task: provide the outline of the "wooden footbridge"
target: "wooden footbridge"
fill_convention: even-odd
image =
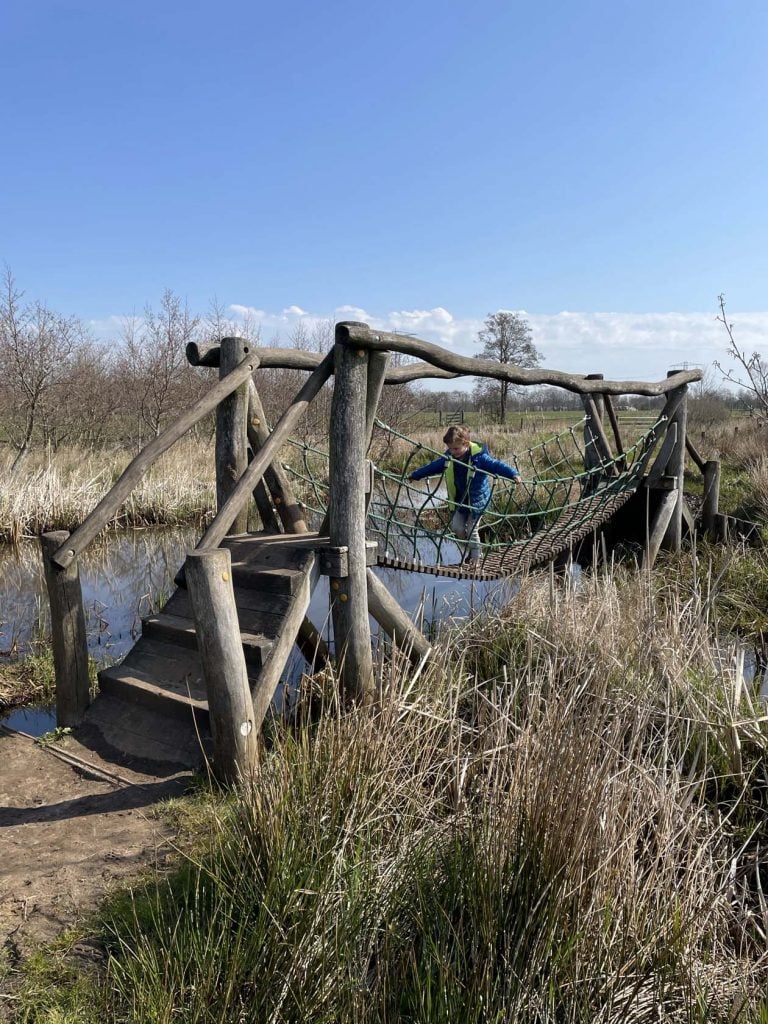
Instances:
[[[193,364],[218,368],[220,378],[210,391],[142,451],[78,529],[43,535],[42,546],[51,606],[59,725],[77,725],[90,712],[85,627],[77,558],[108,523],[155,460],[202,418],[216,410],[217,514],[177,576],[178,588],[160,611],[144,620],[142,635],[122,663],[99,672],[100,692],[212,731],[215,767],[224,780],[240,778],[254,761],[261,726],[295,643],[315,666],[324,663],[330,654],[307,615],[312,592],[322,574],[329,577],[338,674],[346,696],[367,702],[374,688],[369,614],[414,662],[428,657],[431,647],[372,569],[376,565],[461,578],[489,579],[512,575],[552,561],[600,532],[614,540],[635,535],[651,562],[662,545],[679,548],[689,516],[683,491],[686,448],[705,476],[705,520],[712,529],[717,512],[718,464],[703,462],[686,438],[686,385],[700,378],[699,370],[676,372],[659,382],[617,381],[463,357],[418,339],[373,331],[363,323],[338,323],[333,351],[323,356],[283,349],[252,348],[241,338],[225,338],[211,347],[188,346],[187,356]],[[483,559],[470,570],[456,561],[457,547],[447,530],[446,500],[406,482],[406,470],[432,454],[421,445],[412,445],[398,474],[377,467],[368,457],[379,434],[397,434],[375,418],[382,388],[427,377],[453,378],[464,375],[485,376],[525,385],[551,384],[581,394],[585,418],[546,450],[540,445],[518,461],[524,482],[514,495],[497,480],[484,518]],[[319,487],[316,470],[308,490],[301,466],[309,466],[308,449],[290,439],[301,418],[331,376],[333,385],[326,473]],[[260,368],[306,369],[309,377],[272,430],[268,429],[255,380]],[[623,394],[657,396],[665,401],[654,422],[630,447],[622,439],[612,399]],[[288,443],[302,450],[292,474],[277,456]],[[263,529],[247,533],[250,498],[254,498]],[[395,351],[419,360],[403,367],[389,368],[389,353]]]

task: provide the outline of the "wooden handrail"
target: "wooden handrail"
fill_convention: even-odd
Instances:
[[[281,347],[259,347],[260,369],[287,369],[313,371],[319,366],[324,357],[322,353],[309,352]],[[423,362],[419,362],[406,366],[387,369],[384,383],[392,385],[401,384],[426,378],[455,379],[465,374],[442,370]],[[217,368],[220,364],[220,343],[189,342],[186,347],[186,356],[191,365],[199,367],[208,367]]]
[[[334,358],[332,350],[306,381],[294,400],[279,419],[265,443],[251,462],[227,500],[221,508],[196,547],[198,551],[219,546],[244,503],[248,500],[254,488],[274,459],[278,451],[319,391],[332,374]],[[229,382],[233,373],[223,379]]]
[[[342,342],[377,351],[397,351],[410,356],[420,357],[421,361],[405,366],[387,369],[384,383],[388,385],[403,384],[426,378],[455,379],[464,376],[484,376],[525,385],[549,384],[580,394],[601,394],[611,395],[634,394],[653,397],[663,396],[675,388],[701,379],[702,371],[695,369],[677,372],[674,376],[655,382],[589,380],[586,376],[541,368],[528,368],[472,357],[464,357],[436,345],[404,335],[373,331],[367,327],[342,323]],[[258,349],[261,369],[290,369],[314,371],[324,358],[321,354],[280,347]],[[192,365],[215,367],[219,366],[220,350],[218,344],[189,343],[186,348],[187,358]]]
[[[685,442],[686,450],[697,467],[702,474],[705,472],[706,461],[700,454],[691,440],[687,433]]]
[[[51,556],[51,560],[61,568],[67,568],[109,522],[156,459],[177,441],[197,422],[217,407],[219,403],[250,377],[252,373],[259,365],[259,356],[252,350],[238,366],[195,403],[177,420],[163,431],[136,456],[110,490],[63,545]]]
[[[635,394],[649,396],[661,396],[681,386],[702,379],[702,370],[680,371],[659,382],[591,380],[585,376],[540,368],[526,368],[514,364],[458,355],[432,343],[394,333],[376,332],[356,324],[337,324],[339,341],[350,346],[379,351],[389,350],[420,358],[437,367],[454,373],[505,380],[515,384],[531,385],[550,384],[581,394],[605,393],[610,394]]]

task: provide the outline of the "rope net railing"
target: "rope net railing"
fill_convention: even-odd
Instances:
[[[503,453],[499,456],[521,473],[518,483],[487,473],[491,496],[479,519],[480,561],[470,569],[463,566],[467,545],[451,532],[451,521],[457,508],[470,508],[466,504],[450,502],[442,476],[412,482],[408,474],[445,454],[444,450],[416,440],[376,419],[370,454],[374,467],[374,481],[367,512],[367,533],[379,542],[379,564],[442,575],[497,578],[547,561],[606,522],[635,492],[645,472],[647,459],[667,419],[661,415],[628,449],[612,459],[602,457],[595,437],[584,431],[585,419],[517,454]],[[306,509],[320,521],[328,507],[328,452],[321,447],[291,439],[292,456],[285,464]]]

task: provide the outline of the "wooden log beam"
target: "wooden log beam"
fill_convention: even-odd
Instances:
[[[261,522],[264,529],[267,533],[280,533],[282,529],[280,520],[273,506],[271,497],[263,478],[256,485],[253,492],[253,496],[255,501]],[[252,455],[249,455],[249,462],[252,461]]]
[[[231,552],[226,547],[214,550],[189,552],[186,562],[186,578],[195,618],[197,640],[206,686],[214,750],[214,771],[221,781],[230,784],[238,784],[251,776],[256,764],[260,720],[256,721],[251,696],[232,581]]]
[[[674,551],[679,551],[682,545],[683,525],[684,478],[686,447],[685,443],[687,430],[687,384],[679,387],[680,399],[673,417],[670,422],[670,429],[674,425],[677,431],[676,442],[672,451],[666,467],[666,474],[677,478],[678,482],[677,498],[674,513],[670,520],[663,542],[666,547]],[[670,378],[674,376],[674,371],[670,371]]]
[[[366,397],[365,420],[366,451],[370,448],[376,414],[386,376],[387,366],[389,359],[389,352],[374,352],[369,355],[368,362]]]
[[[721,468],[719,460],[709,460],[704,465],[704,491],[703,496],[702,519],[704,530],[711,537],[717,536],[718,530],[719,497]]]
[[[652,396],[664,395],[675,388],[701,379],[703,373],[699,370],[680,371],[665,380],[657,382],[590,380],[585,376],[540,368],[530,368],[473,357],[464,357],[431,343],[397,334],[384,332],[375,332],[352,323],[339,323],[337,327],[339,343],[351,346],[378,351],[397,351],[420,358],[433,365],[448,371],[466,375],[487,377],[527,385],[552,384],[577,393],[634,394]]]
[[[112,488],[62,546],[50,557],[59,567],[66,568],[87,546],[111,520],[155,460],[185,434],[197,422],[216,408],[221,400],[229,395],[248,379],[258,364],[258,357],[250,351],[238,368],[217,384],[204,396],[192,405],[190,409],[146,446],[132,461]]]
[[[677,444],[677,423],[671,422],[668,426],[662,446],[647,476],[646,485],[650,487],[655,487],[666,473],[667,467],[673,451]]]
[[[598,463],[613,463],[613,454],[593,397],[584,393],[582,400],[587,416],[587,427],[592,438],[594,447],[598,457]],[[615,469],[612,465],[605,468],[615,473]]]
[[[617,416],[611,395],[603,394],[604,405],[613,433],[618,456],[625,456],[625,450],[619,425]]]
[[[678,492],[676,488],[664,493],[657,508],[656,513],[649,532],[643,563],[645,568],[652,568],[655,563],[659,551],[676,509],[678,501]]]
[[[369,612],[396,646],[404,652],[414,664],[418,664],[431,653],[432,649],[428,641],[413,623],[383,583],[369,567],[366,572],[366,577]]]
[[[287,369],[312,371],[319,366],[323,358],[323,354],[281,347],[259,347],[260,367],[264,369]],[[407,366],[391,368],[386,374],[384,383],[393,385],[407,383],[426,378],[455,379],[463,374],[442,370],[424,362],[418,362]],[[189,342],[186,347],[186,355],[190,365],[215,368],[219,366],[220,354],[220,343],[209,343]]]
[[[327,658],[327,648],[316,632],[307,616],[312,593],[319,577],[319,560],[316,553],[309,548],[303,566],[304,574],[296,591],[292,594],[290,606],[283,619],[281,630],[252,690],[255,717],[260,726],[269,708],[294,645],[298,644],[304,656],[318,667],[323,658]]]
[[[198,367],[211,367],[218,368],[220,364],[220,342],[198,342],[195,341],[186,343],[185,350],[186,358],[191,365]]]
[[[348,697],[368,703],[374,698],[374,682],[367,595],[366,570],[365,460],[366,396],[368,369],[368,352],[337,343],[334,347],[335,371],[329,442],[329,534],[332,547],[348,547],[348,575],[343,578],[330,578],[334,634],[342,691]]]
[[[686,435],[685,444],[686,450],[695,464],[702,474],[705,472],[706,461],[705,461],[696,448],[687,431]]]
[[[216,432],[215,455],[217,508],[222,509],[248,465],[247,434],[246,428],[248,405],[248,382],[244,381],[238,388],[221,401],[216,411]],[[222,338],[220,353],[219,375],[222,380],[234,370],[248,354],[248,347],[243,338]],[[242,534],[248,531],[248,506],[246,502],[238,512],[227,532],[231,535]]]
[[[66,542],[69,536],[68,531],[56,531],[44,534],[40,537],[45,577],[50,606],[52,642],[56,691],[56,724],[60,727],[72,727],[80,724],[90,703],[90,688],[86,629],[78,562],[73,561],[64,569],[53,561],[53,556]]]
[[[287,473],[276,459],[265,471],[264,479],[275,503],[278,515],[286,531],[290,533],[307,533],[308,529],[303,510],[296,500]],[[263,405],[254,382],[249,381],[248,426],[248,439],[254,454],[261,450],[269,439],[270,434]]]
[[[196,547],[197,551],[217,547],[221,543],[239,510],[276,456],[278,452],[306,411],[309,405],[333,372],[333,351],[324,358],[320,365],[307,380],[271,432],[267,441],[249,465],[225,504],[219,511]]]
[[[422,359],[409,365],[391,368],[386,373],[385,384],[392,385],[408,383],[427,378],[454,379],[466,376],[485,376],[526,385],[551,384],[578,393],[657,396],[667,394],[673,387],[701,380],[702,373],[698,370],[678,371],[676,377],[656,382],[628,381],[589,381],[587,376],[540,368],[528,369],[508,364],[462,356],[430,343],[396,334],[378,332],[368,335],[358,331],[349,336],[350,343],[378,351],[398,351]],[[321,354],[278,347],[259,347],[258,352],[261,369],[279,368],[313,371],[323,359]],[[191,343],[187,348],[187,356],[192,365],[218,366],[218,346],[206,347]]]

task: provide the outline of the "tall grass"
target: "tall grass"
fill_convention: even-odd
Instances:
[[[493,1022],[758,1021],[768,918],[760,887],[759,843],[766,840],[765,716],[729,666],[728,650],[717,641],[700,577],[686,592],[669,589],[662,578],[615,572],[609,579],[554,591],[546,579],[530,577],[503,616],[469,625],[418,679],[394,664],[385,675],[381,705],[374,711],[339,709],[330,679],[322,715],[308,701],[294,724],[275,724],[256,776],[246,790],[212,806],[199,844],[170,879],[141,887],[114,903],[107,918],[110,954],[101,1018],[142,1022]]]
[[[0,456],[0,541],[15,542],[51,529],[72,529],[79,525],[111,488],[133,457],[131,452],[74,449],[52,453],[34,452],[11,472],[11,456]],[[158,525],[203,524],[215,506],[215,486],[212,446],[188,438],[178,444],[158,460],[113,519],[111,527]]]

